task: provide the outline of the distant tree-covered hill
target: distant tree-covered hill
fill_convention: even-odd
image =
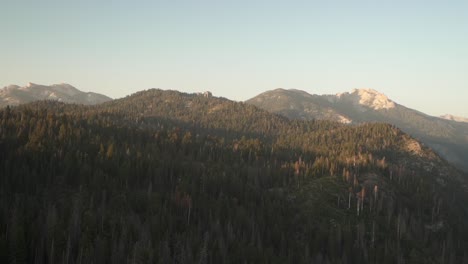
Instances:
[[[214,97],[170,91],[150,90],[96,106],[71,105],[44,101],[0,110],[0,263],[468,263],[468,244],[466,176],[416,140],[392,125],[378,124],[343,125],[337,122],[290,120],[249,105]]]
[[[278,89],[263,93],[245,102],[254,105],[271,112],[280,114],[289,118],[307,120],[317,119],[322,120],[332,120],[343,123],[383,122],[395,125],[428,145],[453,164],[468,172],[468,123],[457,122],[444,118],[433,117],[398,104],[379,92],[371,89],[356,89],[350,92],[333,95],[312,95],[300,90],[292,90]]]

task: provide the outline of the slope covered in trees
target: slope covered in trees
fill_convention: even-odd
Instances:
[[[379,92],[369,89],[356,89],[350,93],[343,93],[335,95],[312,95],[300,90],[275,89],[261,94],[245,102],[254,105],[270,112],[280,114],[292,119],[310,120],[314,119],[325,120],[333,120],[345,123],[379,122],[392,124],[420,140],[435,150],[442,156],[456,166],[468,172],[468,124],[431,116],[398,104]]]
[[[382,124],[368,124],[348,126],[326,121],[293,121],[263,111],[251,106],[222,99],[149,89],[126,98],[95,106],[68,105],[51,102],[42,102],[0,110],[0,263],[300,263],[467,263],[468,229],[464,224],[468,218],[465,177],[431,151],[393,126]]]

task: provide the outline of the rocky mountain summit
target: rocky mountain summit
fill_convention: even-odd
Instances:
[[[338,102],[341,100],[350,101],[357,107],[361,106],[375,110],[387,109],[391,109],[396,107],[395,103],[391,100],[385,95],[375,90],[371,89],[354,89],[350,92],[341,93],[336,95],[337,99],[336,101]]]

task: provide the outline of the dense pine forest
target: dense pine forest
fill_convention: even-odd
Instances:
[[[149,90],[96,106],[83,106],[44,101],[0,109],[0,263],[294,263],[468,263],[468,209],[467,176],[451,166],[432,151],[394,126],[374,123],[351,126],[328,121],[297,121],[274,115],[250,105],[199,94],[185,94],[173,91]]]

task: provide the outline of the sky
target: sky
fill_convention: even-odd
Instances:
[[[67,0],[51,1],[0,0],[0,87],[15,84],[22,86],[30,82],[41,84],[69,83],[81,90],[102,93],[113,98],[120,98],[138,91],[151,88],[171,89],[187,92],[211,91],[215,95],[239,101],[248,99],[262,92],[277,88],[294,88],[317,94],[334,94],[358,88],[370,88],[380,91],[396,102],[432,115],[451,114],[468,117],[468,1],[398,0],[387,1],[339,0],[276,1],[244,0],[229,1],[217,0],[149,0],[145,1]]]

